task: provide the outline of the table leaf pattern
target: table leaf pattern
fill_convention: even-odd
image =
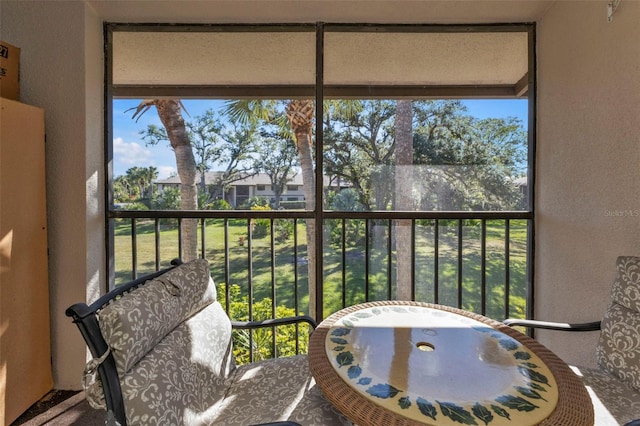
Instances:
[[[344,339],[340,338],[334,338],[336,337],[332,338],[331,337],[331,341],[339,345],[344,345],[348,344],[348,341]]]
[[[492,404],[491,407],[491,408],[496,414],[509,420],[510,420],[510,416],[508,412],[504,409],[498,406]]]
[[[528,384],[531,388],[536,390],[539,391],[546,392],[547,390],[542,386],[537,383],[533,382],[528,383]]]
[[[436,420],[437,411],[435,406],[428,401],[422,398],[417,398],[416,403],[421,413],[433,419],[434,420]]]
[[[411,402],[409,397],[405,396],[406,397],[401,397],[398,402],[400,407],[403,409],[407,409],[411,406]]]
[[[384,399],[391,398],[395,397],[401,391],[393,386],[389,384],[377,384],[367,389],[367,393],[373,396]]]
[[[479,403],[476,403],[472,408],[472,410],[473,414],[487,425],[493,420],[493,415],[490,410],[489,410],[484,406]]]
[[[518,386],[514,388],[518,391],[518,392],[527,397],[533,399],[541,399],[545,401],[547,401],[546,399],[542,397],[539,393],[534,390],[524,387]]]
[[[415,406],[420,414],[435,421],[446,418],[457,424],[470,425],[478,425],[479,420],[482,425],[490,426],[498,417],[512,421],[509,411],[530,412],[540,407],[532,401],[548,401],[541,393],[547,391],[546,387],[553,387],[547,377],[538,370],[539,365],[532,361],[532,355],[524,350],[522,345],[514,339],[488,326],[471,326],[474,330],[484,333],[489,337],[496,340],[498,344],[512,356],[515,361],[519,372],[527,379],[524,386],[513,386],[513,394],[500,395],[492,402],[476,402],[470,406],[461,406],[449,401],[435,401],[435,404],[420,396],[415,397]],[[351,332],[360,321],[389,312],[406,313],[419,311],[417,307],[382,306],[352,313],[335,324],[326,339],[336,344],[332,349],[335,356],[334,366],[339,368],[348,367],[345,374],[364,392],[374,397],[386,400],[397,399],[397,406],[402,410],[410,410],[414,405],[410,397],[403,391],[388,383],[375,383],[371,377],[362,377],[363,369],[359,364],[354,364],[354,356],[348,349]]]
[[[472,425],[477,425],[471,413],[465,410],[464,408],[453,403],[436,401],[440,407],[441,411],[443,415],[450,418],[456,422],[463,424]]]
[[[350,352],[341,352],[336,358],[338,365],[342,367],[343,366],[350,365],[352,364],[354,359],[352,353]]]
[[[547,377],[529,367],[525,366],[522,366],[518,367],[521,374],[533,381],[548,385],[549,385],[549,383]]]
[[[331,335],[338,336],[343,336],[348,335],[351,331],[351,329],[345,328],[337,328],[333,330],[332,329]]]
[[[361,374],[362,372],[362,368],[358,365],[353,366],[349,367],[347,374],[350,379],[354,379],[358,378]]]
[[[505,349],[509,351],[512,351],[518,349],[519,345],[517,342],[512,339],[504,339],[504,338],[499,340],[499,344]]]
[[[524,411],[529,412],[539,407],[532,403],[518,396],[512,395],[504,395],[497,398],[496,397],[496,401],[509,408],[514,409],[520,411]]]

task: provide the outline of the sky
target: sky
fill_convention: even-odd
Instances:
[[[152,124],[161,125],[156,112],[153,107],[138,118],[137,122],[132,117],[140,100],[124,99],[113,100],[113,147],[114,159],[113,168],[114,176],[124,175],[128,169],[135,166],[142,167],[155,166],[158,170],[158,179],[166,178],[176,173],[175,157],[167,142],[152,146],[147,146],[139,133]],[[528,114],[528,100],[464,100],[463,102],[467,107],[470,115],[481,119],[486,118],[498,118],[515,117],[520,119],[526,129]],[[183,103],[188,113],[192,118],[202,114],[210,108],[216,109],[222,105],[222,101],[212,100],[184,100]],[[188,121],[190,116],[183,114]],[[134,110],[127,111],[130,107]]]

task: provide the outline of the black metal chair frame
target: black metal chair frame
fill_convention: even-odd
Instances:
[[[509,326],[521,326],[533,328],[562,331],[584,332],[585,331],[596,331],[601,329],[601,321],[590,322],[586,323],[565,323],[520,319],[507,319],[502,322]]]
[[[179,259],[174,259],[171,263],[171,267],[146,275],[122,285],[107,293],[89,305],[81,302],[71,306],[64,312],[67,316],[72,318],[80,331],[93,357],[98,358],[104,355],[108,350],[108,346],[102,335],[98,322],[97,314],[100,310],[111,302],[149,281],[169,271],[182,263]],[[113,355],[110,353],[97,368],[103,389],[107,411],[107,423],[126,425],[125,409],[118,375]],[[308,316],[294,316],[283,318],[272,319],[261,321],[231,321],[232,327],[236,329],[253,329],[303,323],[308,323],[313,331],[317,325],[315,320]],[[260,426],[300,426],[294,422],[283,421],[285,422],[264,423]]]

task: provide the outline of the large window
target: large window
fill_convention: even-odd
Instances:
[[[174,257],[204,256],[218,265],[212,273],[231,307],[233,299],[255,301],[266,296],[291,308],[322,317],[346,305],[384,298],[414,299],[457,306],[496,317],[524,315],[529,310],[533,209],[534,96],[533,27],[529,25],[478,26],[292,25],[157,26],[108,24],[107,103],[110,127],[107,131],[110,263],[115,284],[168,263]]]

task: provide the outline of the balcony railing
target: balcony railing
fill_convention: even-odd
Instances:
[[[316,315],[319,320],[344,307],[368,301],[397,299],[399,294],[409,295],[412,300],[453,306],[498,319],[530,316],[532,308],[531,266],[532,216],[525,212],[380,212],[374,213],[326,212],[318,219],[311,211],[113,211],[111,215],[113,280],[115,285],[167,266],[172,259],[181,256],[181,223],[187,219],[197,219],[199,256],[209,260],[219,299],[233,320],[251,320],[310,313],[309,293],[314,291],[321,307]],[[301,336],[298,327],[277,335],[268,330],[253,334],[236,334],[237,351],[251,360],[306,351],[306,336]],[[323,225],[317,229],[321,253],[316,260],[318,271],[315,288],[309,289],[307,246],[305,227],[307,220],[316,220]]]

